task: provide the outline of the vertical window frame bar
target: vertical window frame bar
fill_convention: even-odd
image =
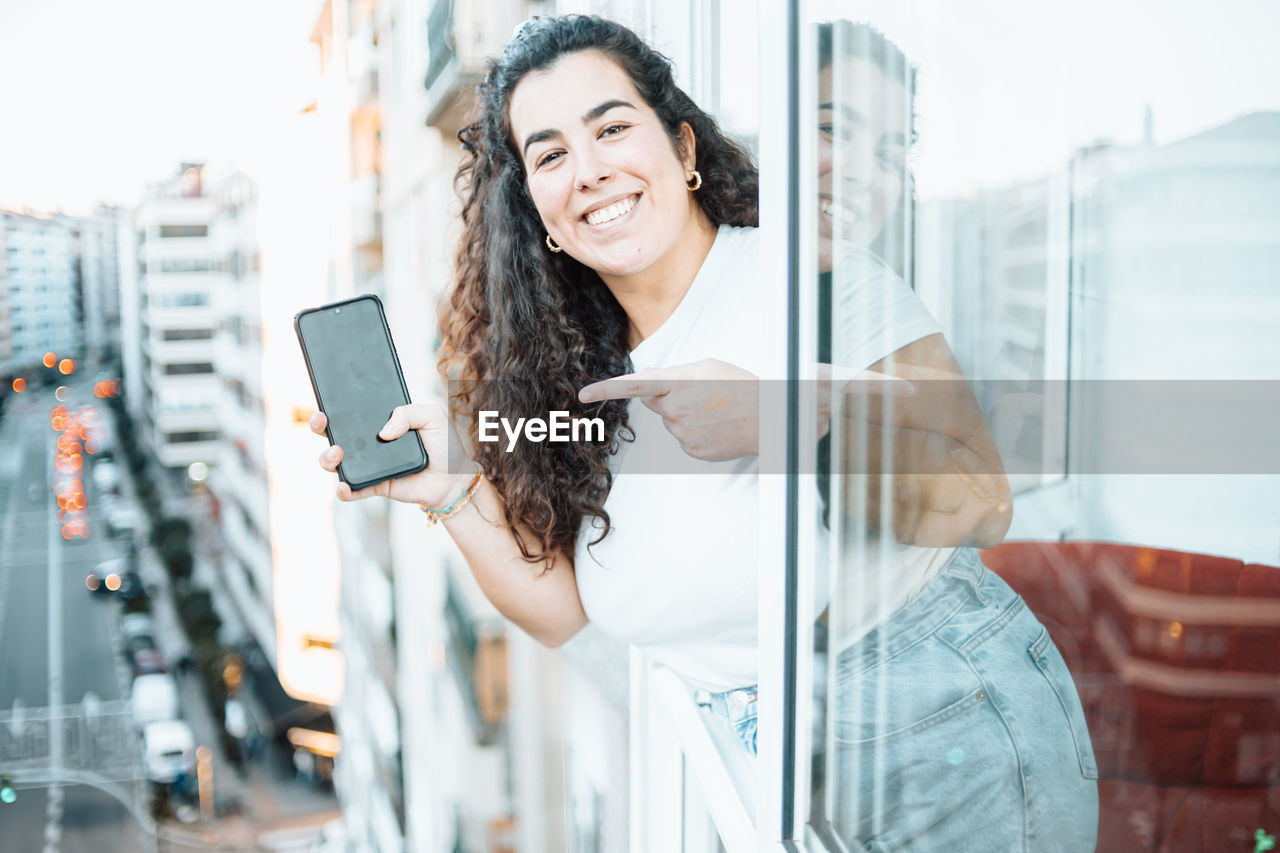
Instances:
[[[787,116],[786,122],[760,121],[761,269],[767,280],[786,284],[769,290],[768,316],[787,317],[785,334],[771,335],[767,345],[776,364],[786,364],[787,404],[781,413],[768,393],[760,395],[761,436],[786,435],[785,447],[761,446],[761,471],[786,473],[761,476],[760,518],[784,520],[760,526],[760,705],[758,751],[759,783],[756,820],[760,850],[796,850],[808,816],[812,679],[812,629],[813,573],[799,568],[813,565],[813,530],[804,531],[799,520],[813,517],[816,496],[806,494],[800,475],[806,457],[812,470],[815,447],[803,448],[802,436],[816,428],[816,407],[803,405],[801,380],[814,377],[816,346],[816,287],[803,288],[803,281],[816,279],[816,103],[809,104],[816,91],[816,75],[800,74],[802,57],[815,57],[812,36],[801,27],[803,4],[798,0],[781,3],[759,4],[759,70],[760,116]]]
[[[788,562],[788,582],[794,589],[794,598],[787,600],[787,634],[794,637],[794,647],[788,657],[793,693],[789,705],[793,725],[788,733],[791,754],[788,841],[800,842],[809,819],[812,788],[812,748],[815,668],[814,642],[817,572],[817,525],[820,517],[816,480],[817,463],[818,295],[817,231],[818,227],[817,38],[809,3],[797,2],[791,41],[791,131],[793,151],[790,179],[792,202],[793,239],[790,248],[793,276],[789,283],[791,305],[795,312],[788,325],[794,362],[789,363],[788,387],[793,390],[789,404],[795,407],[787,442],[794,447],[787,478],[794,489],[794,499],[788,501],[788,527],[793,540]]]
[[[759,851],[783,850],[783,752],[784,684],[783,639],[786,629],[782,600],[786,581],[786,533],[784,520],[787,512],[785,477],[762,473],[759,479],[759,518],[773,520],[758,526],[759,571],[758,608],[759,710],[757,748],[758,785],[756,808],[757,845]],[[786,318],[789,300],[787,254],[789,192],[785,167],[790,155],[787,124],[767,118],[788,115],[788,42],[777,35],[786,32],[789,11],[784,3],[760,2],[757,7],[759,150],[760,267],[765,280],[779,286],[764,289],[764,314],[771,318]],[[785,435],[785,413],[763,393],[759,395],[760,435]],[[770,364],[785,365],[787,337],[785,328],[771,326],[761,343]],[[762,442],[759,449],[761,472],[785,471],[785,447]]]

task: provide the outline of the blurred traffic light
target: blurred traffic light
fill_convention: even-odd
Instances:
[[[17,798],[17,794],[9,776],[0,776],[0,802],[7,804],[11,804],[15,802]]]
[[[57,362],[57,357],[55,353],[51,352],[46,352],[43,357],[42,362],[45,367],[52,368],[56,366]]]
[[[23,393],[26,388],[26,380],[21,377],[13,379],[12,386],[14,393]]]
[[[63,358],[58,364],[58,371],[64,375],[70,375],[74,369],[74,361],[69,358]]]

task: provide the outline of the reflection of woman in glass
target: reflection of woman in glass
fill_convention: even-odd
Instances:
[[[821,489],[828,502],[857,505],[853,489],[866,487],[866,517],[845,520],[830,619],[832,755],[826,756],[825,801],[818,806],[843,844],[858,850],[1092,850],[1096,839],[1096,768],[1083,714],[1070,675],[1046,631],[1006,584],[982,565],[971,546],[987,547],[1000,541],[1009,522],[1010,493],[991,437],[964,382],[930,381],[930,377],[963,376],[936,328],[871,368],[915,380],[916,395],[894,401],[892,431],[867,407],[834,406],[845,432],[840,448],[820,447]],[[819,178],[820,361],[840,361],[866,331],[915,323],[907,310],[869,318],[860,294],[896,283],[910,254],[904,214],[910,178],[904,163],[914,135],[915,72],[898,48],[870,27],[843,21],[819,26]],[[826,474],[848,472],[861,447],[873,458],[886,451],[895,461],[895,477],[829,479]],[[885,544],[877,507],[890,505],[894,543]],[[831,482],[845,483],[845,494],[832,496]],[[856,539],[859,521],[871,541]]]
[[[914,87],[914,71],[894,45],[867,27],[827,25],[819,29],[819,207],[818,236],[819,268],[826,273],[832,270],[834,246],[872,250],[883,259],[892,256],[891,263],[901,275],[904,189],[910,177],[906,170],[906,153],[915,140],[912,122],[912,98],[907,85]]]

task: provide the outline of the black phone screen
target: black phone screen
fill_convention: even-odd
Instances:
[[[300,313],[296,319],[296,330],[304,352],[319,407],[327,416],[330,441],[343,447],[344,455],[338,474],[355,490],[383,480],[424,469],[428,460],[418,433],[412,430],[391,442],[380,440],[377,435],[395,408],[410,401],[380,301],[374,296],[364,296]]]

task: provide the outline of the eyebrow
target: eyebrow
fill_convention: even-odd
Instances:
[[[627,101],[619,99],[613,99],[604,102],[589,110],[582,116],[582,124],[588,124],[613,109],[620,107],[636,109],[634,105]],[[527,138],[523,147],[523,155],[527,158],[528,149],[534,144],[551,139],[563,138],[563,133],[555,129],[544,129],[531,134]]]
[[[840,117],[858,127],[866,127],[869,122],[864,114],[846,103],[827,102],[819,104],[818,110],[828,109],[838,113]],[[906,138],[903,133],[896,131],[882,133],[882,141],[906,146]]]

